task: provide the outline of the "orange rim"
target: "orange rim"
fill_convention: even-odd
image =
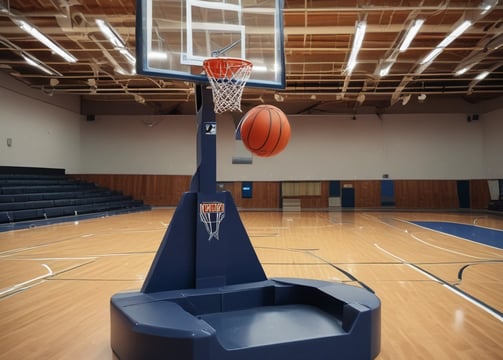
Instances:
[[[212,77],[216,79],[231,78],[236,71],[237,70],[244,67],[253,66],[251,62],[247,60],[236,58],[211,58],[204,60],[203,65],[208,77]]]

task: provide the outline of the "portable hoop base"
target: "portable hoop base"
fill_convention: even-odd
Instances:
[[[196,89],[199,127],[197,144],[198,168],[192,179],[191,190],[183,195],[171,221],[141,290],[113,295],[111,299],[111,347],[120,360],[156,360],[165,359],[188,360],[282,360],[326,360],[330,359],[365,360],[376,358],[380,350],[380,300],[372,293],[359,287],[323,281],[296,279],[267,279],[240,218],[238,211],[230,193],[216,191],[216,137],[213,129],[215,117],[208,88],[198,85]],[[219,228],[207,226],[208,215],[222,213]]]
[[[351,360],[375,359],[380,349],[380,304],[376,297],[364,289],[346,285],[313,280],[285,279],[273,279],[260,282],[214,288],[177,290],[153,294],[129,293],[115,295],[112,299],[112,345],[120,360],[137,360],[141,359],[158,360],[170,359],[183,360],[275,360],[281,359],[296,360],[344,359]]]

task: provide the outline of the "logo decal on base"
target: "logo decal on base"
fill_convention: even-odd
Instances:
[[[221,221],[225,218],[225,204],[221,202],[205,202],[199,204],[200,221],[204,224],[209,236],[208,241],[211,241],[212,238],[219,239],[219,230]]]

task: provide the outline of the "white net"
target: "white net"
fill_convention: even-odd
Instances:
[[[224,58],[211,58],[204,61],[203,65],[212,88],[215,113],[222,113],[228,111],[241,111],[241,101],[242,95],[245,85],[251,74],[253,66],[251,62],[242,59]]]

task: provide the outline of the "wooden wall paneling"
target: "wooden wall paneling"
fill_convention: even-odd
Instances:
[[[176,206],[184,192],[189,191],[190,187],[191,176],[185,175],[146,175],[145,190],[146,195],[144,201],[149,204],[157,206]]]
[[[136,199],[141,199],[147,204],[157,206],[176,206],[184,192],[189,190],[191,176],[179,175],[149,175],[115,174],[80,174],[71,176],[77,179],[94,183],[100,186],[119,191]]]
[[[457,182],[454,180],[395,180],[395,199],[397,208],[407,208],[412,209],[416,208],[425,209],[448,209],[459,208],[459,202],[457,192]]]
[[[381,206],[381,180],[361,180],[354,182],[355,194],[355,206],[358,208],[375,208]]]
[[[182,194],[190,189],[191,175],[147,175],[125,174],[75,174],[73,178],[95,183],[100,186],[112,189],[142,200],[147,204],[157,206],[177,206]],[[394,187],[396,208],[405,209],[459,209],[459,203],[456,180],[394,180]],[[225,190],[231,193],[238,207],[250,209],[280,209],[283,184],[279,182],[253,181],[253,196],[250,200],[241,198],[241,181],[219,183],[221,190]],[[318,182],[300,182],[289,189],[293,191],[302,191],[309,195],[298,195],[283,196],[287,198],[297,198],[301,200],[301,208],[308,209],[321,209],[328,208],[329,186],[329,180]],[[351,184],[355,191],[355,208],[381,208],[381,180],[347,180],[341,182],[341,186]],[[486,209],[490,198],[487,180],[470,180],[470,190],[471,208],[478,209]]]
[[[278,182],[262,182],[253,182],[253,197],[249,199],[241,199],[241,182],[239,182],[239,191],[235,199],[239,199],[239,203],[241,207],[245,208],[270,209],[279,209],[281,205],[280,204],[280,188],[281,184]]]
[[[487,180],[470,180],[470,207],[474,209],[487,209],[490,199],[490,195],[489,188]]]
[[[300,199],[301,203],[301,208],[310,209],[328,208],[329,186],[329,181],[308,181],[306,182],[285,182],[281,184],[282,196],[283,198]]]
[[[457,180],[440,180],[435,182],[439,185],[440,192],[439,197],[440,202],[438,208],[445,209],[456,209],[460,208],[460,204],[457,187]]]
[[[402,209],[409,208],[414,208],[417,206],[412,206],[413,201],[414,202],[413,198],[417,197],[417,194],[411,194],[408,190],[411,186],[411,180],[395,180],[394,186],[395,196],[395,206]]]

